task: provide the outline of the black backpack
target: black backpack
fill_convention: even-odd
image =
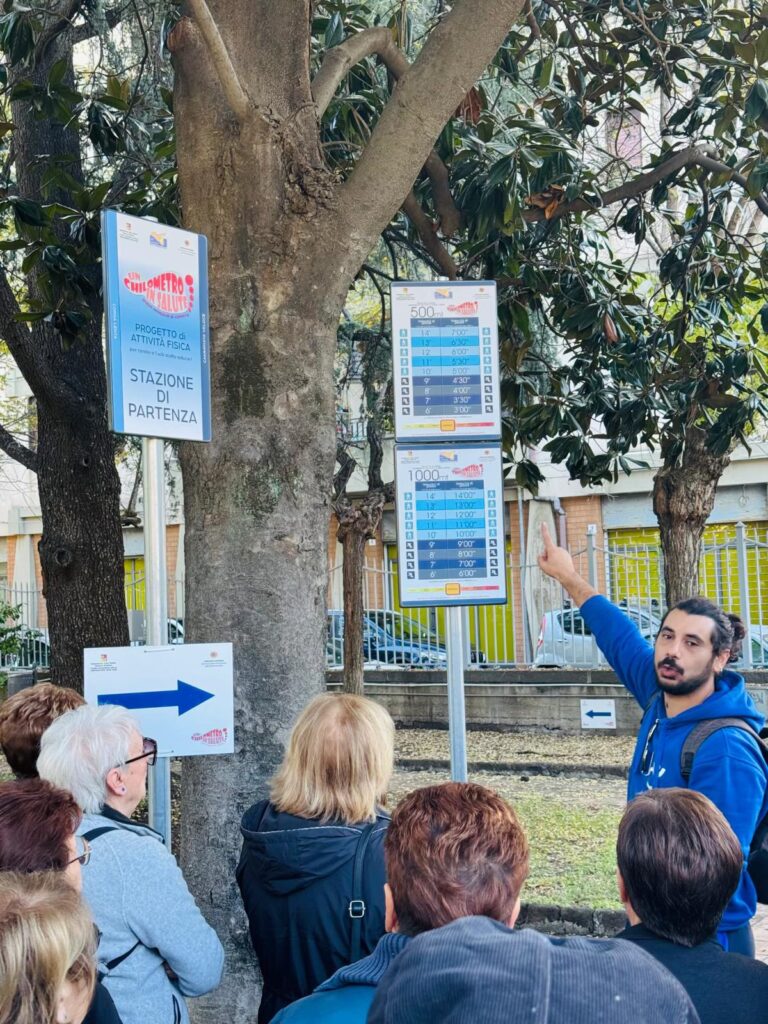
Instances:
[[[768,728],[764,728],[759,734],[741,718],[725,718],[702,720],[691,730],[685,740],[681,751],[680,768],[684,780],[687,786],[692,772],[695,755],[701,745],[713,734],[723,728],[736,728],[748,733],[757,743],[765,761],[768,766],[768,746],[764,740],[768,735]],[[768,904],[768,812],[758,823],[751,843],[747,866],[749,874],[755,887],[758,903]]]

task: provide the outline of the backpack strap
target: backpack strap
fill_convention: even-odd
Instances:
[[[349,962],[354,963],[361,958],[361,936],[363,919],[366,913],[366,905],[363,898],[362,881],[364,857],[376,821],[366,824],[361,831],[357,845],[353,869],[352,890],[352,897],[348,906],[348,913],[351,920],[351,932],[349,952]]]
[[[680,771],[687,786],[691,775],[695,756],[699,748],[710,736],[724,728],[735,728],[747,733],[755,740],[767,765],[768,763],[768,747],[759,734],[741,718],[729,717],[703,720],[696,724],[686,737],[680,754]]]
[[[82,835],[81,837],[90,843],[102,835],[114,831],[122,831],[118,826],[101,826],[90,830]],[[130,956],[142,943],[139,939],[129,950],[122,954],[105,963],[104,966],[107,972],[110,972]]]

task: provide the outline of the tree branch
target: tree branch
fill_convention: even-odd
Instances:
[[[413,191],[410,191],[401,208],[406,214],[416,230],[426,250],[436,263],[445,276],[455,280],[459,275],[458,268],[456,263],[437,235],[436,226],[425,213]]]
[[[354,66],[366,57],[376,55],[384,64],[394,80],[398,82],[411,66],[406,57],[394,42],[391,32],[388,28],[372,28],[361,31],[328,50],[319,69],[312,82],[312,95],[318,109],[318,117],[322,117],[342,80]],[[434,201],[443,234],[449,237],[457,233],[461,226],[462,216],[453,199],[450,189],[448,170],[434,148],[425,161],[424,168],[432,183]]]
[[[350,479],[354,472],[357,465],[356,461],[349,453],[344,445],[341,441],[337,441],[336,461],[339,465],[339,469],[335,473],[333,479],[333,501],[334,507],[337,503],[345,501],[346,488]]]
[[[205,0],[186,0],[186,5],[190,12],[205,43],[230,108],[241,123],[248,119],[251,108],[250,101],[240,82],[226,47]]]
[[[559,205],[547,219],[544,209],[537,208],[525,211],[522,218],[529,223],[557,219],[568,214],[587,211],[594,212],[623,200],[633,198],[646,192],[663,179],[687,167],[697,165],[708,169],[732,171],[732,169],[711,158],[712,147],[706,146],[692,146],[675,153],[662,163],[650,171],[640,175],[601,195],[599,202],[590,201],[584,197]],[[736,181],[738,176],[733,171],[731,180]]]
[[[72,30],[71,39],[73,46],[92,38],[99,33],[99,25],[89,19],[83,24],[78,26]],[[111,8],[103,13],[103,19],[109,29],[116,27],[123,19],[131,4],[124,5],[126,6]]]
[[[38,466],[37,454],[29,448],[17,440],[4,426],[0,425],[0,450],[4,451],[9,457],[31,471],[36,473]]]
[[[524,0],[459,0],[432,31],[416,60],[401,77],[349,179],[341,186],[336,237],[346,251],[341,254],[343,263],[360,264],[407,195],[420,169],[424,166],[437,137],[492,58],[522,11]]]

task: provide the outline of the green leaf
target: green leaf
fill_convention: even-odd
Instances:
[[[11,197],[9,201],[14,211],[17,220],[24,224],[36,227],[45,226],[46,220],[41,204],[34,202],[30,200],[17,197]]]
[[[49,73],[48,79],[49,85],[56,86],[60,85],[63,81],[69,66],[69,62],[64,57],[53,65]]]
[[[343,40],[344,29],[342,20],[340,14],[336,11],[329,21],[325,34],[325,43],[326,47],[330,48],[339,44]]]
[[[534,74],[535,81],[537,86],[542,89],[547,89],[550,85],[552,81],[554,68],[554,56],[550,55],[545,59],[537,64]]]
[[[750,197],[754,199],[765,189],[768,184],[768,161],[763,161],[756,164],[750,172],[747,178],[747,190]]]
[[[763,79],[758,79],[753,85],[748,94],[745,102],[744,113],[747,120],[755,121],[765,113],[768,106],[768,85]]]

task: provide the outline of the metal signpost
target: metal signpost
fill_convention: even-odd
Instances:
[[[464,669],[466,663],[463,606],[506,603],[507,594],[501,431],[496,292],[495,282],[439,282],[393,283],[391,293],[396,446],[395,465],[400,603],[402,607],[440,606],[445,607],[451,770],[453,780],[467,781]]]
[[[101,214],[103,268],[106,317],[110,426],[115,432],[142,435],[144,468],[146,633],[148,648],[163,648],[168,643],[167,586],[165,530],[164,439],[210,441],[211,421],[207,278],[207,240],[204,236],[110,210]],[[170,759],[161,756],[149,776],[148,792],[150,824],[171,844]]]

